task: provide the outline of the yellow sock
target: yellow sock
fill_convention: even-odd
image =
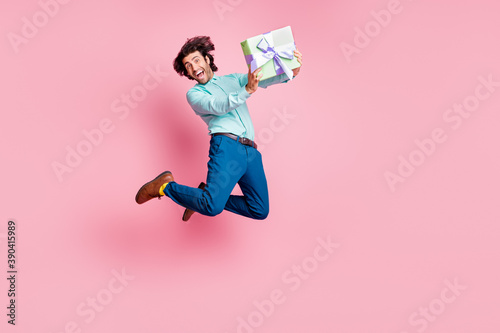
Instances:
[[[159,190],[159,194],[162,196],[165,196],[164,192],[163,192],[167,185],[168,185],[168,181],[167,183],[165,183],[161,186]]]

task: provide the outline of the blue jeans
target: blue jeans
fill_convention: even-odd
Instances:
[[[208,171],[205,190],[203,190],[178,184],[171,181],[164,190],[165,195],[169,197],[178,204],[204,215],[213,216],[220,214],[224,209],[234,213],[255,219],[265,219],[269,212],[269,201],[267,183],[263,167],[261,154],[257,149],[244,145],[237,141],[222,135],[211,137],[209,154]],[[237,195],[230,195],[236,184],[240,186],[243,196]]]

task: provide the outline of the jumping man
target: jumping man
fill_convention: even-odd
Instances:
[[[245,101],[260,88],[265,88],[271,85],[290,81],[287,76],[283,74],[261,81],[260,68],[246,74],[237,73],[221,76],[213,74],[218,70],[211,52],[216,48],[208,36],[198,36],[187,40],[173,62],[175,71],[180,75],[196,81],[196,85],[187,92],[187,100],[193,110],[207,124],[210,137],[210,143],[208,169],[206,183],[202,182],[198,188],[178,184],[170,171],[165,171],[139,189],[135,199],[138,205],[156,197],[167,196],[180,205],[186,208],[182,220],[187,221],[194,212],[209,216],[215,216],[225,210],[254,219],[265,219],[269,212],[269,200],[267,184],[263,166],[261,153],[257,150],[257,145],[254,141],[254,127]],[[237,183],[240,187],[243,195],[230,195]],[[294,54],[300,64],[302,64],[302,54],[296,50]],[[293,78],[299,74],[300,67],[293,70]]]

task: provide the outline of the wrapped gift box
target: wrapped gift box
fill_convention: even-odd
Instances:
[[[292,70],[301,66],[300,65],[293,53],[296,48],[290,25],[270,32],[253,37],[241,42],[242,49],[245,56],[246,63],[250,67],[252,72],[257,68],[262,67],[261,73],[263,74],[261,81],[284,73],[291,79],[293,76]]]

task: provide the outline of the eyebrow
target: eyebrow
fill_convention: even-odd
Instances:
[[[197,56],[196,54],[192,59],[191,57],[191,61],[194,60],[195,58],[199,58],[198,54]],[[189,60],[185,62],[184,65],[185,65],[190,62],[190,60]]]

